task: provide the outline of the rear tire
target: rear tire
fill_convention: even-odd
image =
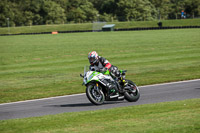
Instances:
[[[103,93],[101,88],[99,85],[99,93],[94,87],[97,85],[93,84],[89,84],[86,89],[86,95],[90,102],[96,105],[100,105],[104,103],[105,99],[104,93]]]
[[[136,91],[135,92],[127,91],[124,93],[125,99],[130,102],[136,102],[140,97],[140,95],[138,87],[137,88],[136,84],[129,80],[125,80],[128,82],[128,85],[133,85],[136,89]]]

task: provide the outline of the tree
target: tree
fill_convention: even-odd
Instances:
[[[95,7],[98,12],[99,10],[99,19],[102,21],[113,21],[113,19],[117,19],[116,15],[118,7],[117,2],[118,4],[119,0],[88,0],[94,5],[94,9]]]
[[[16,20],[15,19],[17,14],[19,14],[18,7],[19,6],[15,3],[13,3],[11,2],[6,0],[2,0],[0,3],[0,26],[4,27],[8,26],[8,20],[9,22],[9,26],[13,26],[17,25],[15,23]]]
[[[170,17],[169,15],[170,18],[174,18],[174,15],[177,20],[178,16],[181,16],[181,11],[184,10],[184,0],[171,0],[171,5],[172,9],[170,15],[169,13]]]
[[[43,14],[44,16],[43,17],[46,24],[60,24],[65,22],[66,21],[66,17],[64,11],[64,9],[59,6],[61,5],[59,5],[55,2],[49,0],[45,0],[43,4],[42,9],[44,14]]]
[[[186,13],[191,15],[193,19],[194,18],[196,18],[194,17],[200,15],[200,1],[198,0],[185,0],[185,11]]]
[[[89,2],[91,2],[96,10],[100,12],[100,13],[104,13],[99,11],[101,10],[101,9],[104,2],[104,1],[108,1],[106,0],[89,0]]]
[[[8,26],[8,19],[10,26],[16,26],[46,24],[58,24],[68,22],[73,22],[77,23],[97,21],[97,18],[103,21],[110,21],[114,20],[125,21],[133,21],[131,20],[141,21],[152,20],[158,18],[163,19],[174,18],[178,19],[181,14],[181,11],[184,10],[188,16],[193,18],[200,15],[200,0],[1,0],[0,5],[0,26],[4,27]]]
[[[101,6],[100,13],[104,14],[102,13],[111,14],[114,16],[116,13],[117,8],[117,4],[115,0],[104,0]]]
[[[43,1],[45,0],[33,0],[32,2],[31,0],[30,6],[27,10],[32,12],[33,14],[32,23],[35,25],[44,24],[44,20],[42,16],[42,13],[44,15],[45,14],[42,10]]]
[[[150,0],[150,2],[154,5],[157,10],[159,14],[159,19],[167,19],[169,14],[171,11],[171,4],[170,0]]]
[[[147,0],[121,0],[117,3],[118,7],[118,11],[117,15],[120,21],[121,20],[129,20],[127,21],[134,20],[138,21],[143,20],[152,20],[156,18],[157,13],[154,6]]]
[[[84,14],[86,17],[84,21],[89,22],[90,22],[94,21],[97,17],[98,11],[94,8],[92,3],[87,1],[85,3],[80,6],[80,7],[84,13]]]
[[[69,0],[70,5],[69,3],[66,8],[66,9],[68,21],[73,21],[77,23],[78,21],[78,23],[82,22],[86,22],[90,21],[90,22],[96,19],[98,12],[94,7],[92,3],[87,0],[82,1],[76,0]]]

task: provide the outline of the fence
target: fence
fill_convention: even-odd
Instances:
[[[173,29],[181,29],[196,28],[200,28],[200,26],[174,26],[172,27],[151,27],[135,28],[131,28],[117,29],[113,30],[116,31],[133,31],[148,30],[158,30]],[[0,36],[4,36],[17,35],[31,35],[46,34],[52,34],[52,32],[42,32],[40,33],[27,33],[11,34],[0,34]],[[76,31],[56,31],[59,33],[73,33],[88,32],[93,32],[93,30],[78,30]]]

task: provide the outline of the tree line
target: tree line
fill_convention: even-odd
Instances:
[[[13,26],[22,26],[48,24],[53,24],[76,23],[81,23],[97,21],[108,21],[106,22],[115,21],[148,21],[158,19],[178,19],[182,17],[187,18],[192,18],[200,16],[200,0],[1,0],[0,5],[0,27]]]

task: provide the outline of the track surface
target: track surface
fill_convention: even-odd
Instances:
[[[12,103],[0,104],[0,120],[1,120],[30,117],[61,113],[68,112],[75,112],[91,110],[107,109],[112,108],[126,106],[130,106],[144,104],[158,103],[161,102],[181,100],[188,99],[196,98],[200,98],[200,79],[196,79],[198,80],[194,80],[179,82],[170,83],[144,86],[139,87],[141,95],[140,99],[136,102],[131,103],[124,100],[125,101],[117,101],[107,102],[103,105],[99,106],[96,106],[90,103],[85,94],[72,95],[66,96],[49,98],[34,100],[25,101]]]

